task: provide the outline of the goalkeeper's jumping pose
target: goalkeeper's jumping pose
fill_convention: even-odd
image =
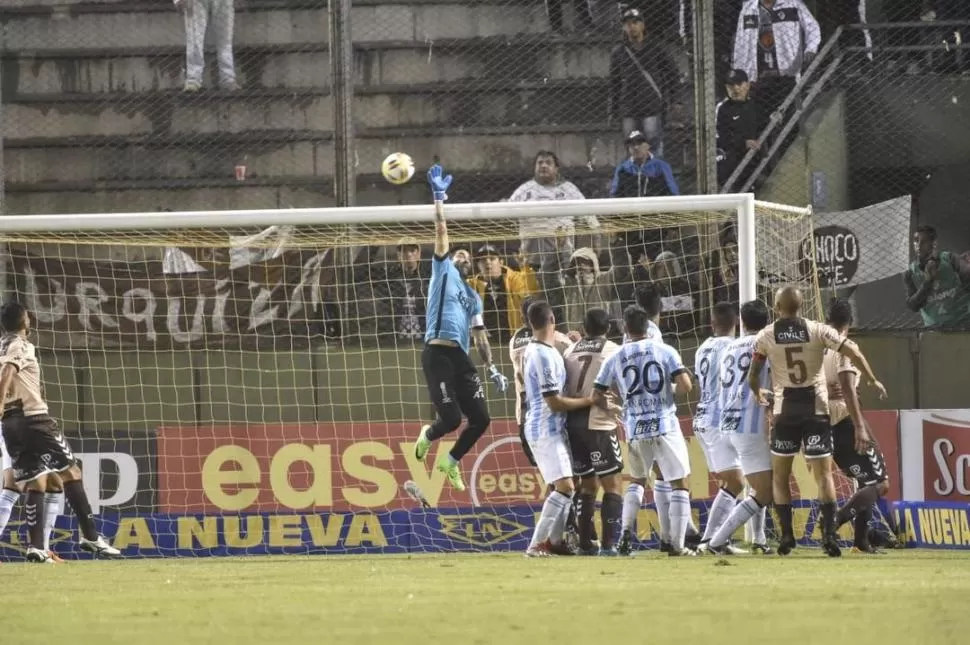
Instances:
[[[465,415],[467,422],[450,453],[439,458],[437,468],[446,475],[452,486],[460,492],[466,489],[457,463],[484,433],[490,423],[481,380],[468,355],[469,336],[473,337],[479,354],[495,387],[505,393],[509,382],[492,363],[491,350],[482,317],[482,301],[474,289],[465,282],[472,268],[470,254],[462,249],[450,254],[443,205],[452,176],[443,176],[441,165],[435,164],[428,170],[428,177],[433,193],[435,209],[435,246],[427,305],[427,328],[422,359],[423,370],[437,417],[433,423],[422,427],[414,448],[416,460],[422,461],[427,457],[432,442],[457,429]]]

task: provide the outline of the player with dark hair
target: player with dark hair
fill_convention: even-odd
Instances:
[[[45,493],[52,475],[59,474],[65,497],[77,516],[82,535],[79,542],[81,548],[99,556],[118,556],[120,552],[109,544],[99,533],[95,524],[90,504],[82,483],[82,473],[67,442],[48,413],[48,407],[42,395],[39,368],[33,344],[27,340],[31,320],[25,307],[16,302],[7,302],[0,309],[0,325],[4,333],[0,343],[0,392],[3,396],[2,435],[11,462],[14,482],[25,489],[24,513],[28,534],[27,561],[45,563],[55,562],[45,545],[47,514]]]
[[[637,286],[635,293],[635,304],[646,312],[648,319],[647,328],[645,338],[658,341],[663,342],[662,335],[658,322],[661,314],[663,313],[663,306],[662,299],[663,293],[657,285],[651,282]],[[628,337],[624,337],[625,343]]]
[[[616,544],[619,537],[623,502],[621,493],[623,462],[617,431],[616,418],[597,406],[572,412],[567,416],[567,430],[575,475],[581,478],[577,507],[580,552],[589,555],[617,555]],[[565,395],[576,398],[591,397],[593,393],[593,382],[603,363],[619,350],[620,346],[606,338],[610,325],[609,315],[604,309],[592,308],[585,313],[583,326],[584,336],[563,353],[567,376]],[[602,531],[602,542],[598,550],[594,544],[594,525],[595,499],[600,486],[604,492],[601,509]]]
[[[888,475],[884,457],[869,431],[862,413],[857,391],[859,372],[846,356],[828,351],[823,363],[829,398],[829,416],[832,427],[834,461],[846,476],[856,480],[858,488],[855,493],[837,513],[837,527],[852,520],[854,531],[854,551],[866,553],[880,553],[868,540],[869,523],[873,515],[873,505],[889,491]],[[853,321],[851,303],[844,299],[834,299],[829,310],[827,321],[841,336],[846,337]]]
[[[720,401],[720,430],[729,440],[737,453],[741,471],[751,490],[749,496],[733,507],[727,517],[713,534],[706,550],[719,555],[731,555],[730,537],[749,520],[754,519],[755,531],[752,548],[756,553],[771,554],[764,531],[766,506],[773,500],[772,459],[767,440],[769,414],[748,386],[747,377],[753,358],[756,337],[768,324],[770,314],[766,305],[759,299],[742,304],[740,316],[746,334],[734,340],[723,350],[719,373],[721,382]],[[761,370],[760,385],[765,389],[769,387],[769,370]]]
[[[693,420],[693,432],[701,446],[710,471],[719,485],[719,490],[709,510],[707,523],[702,538],[702,551],[735,506],[738,495],[743,491],[744,483],[738,453],[730,439],[730,434],[721,431],[721,365],[727,348],[734,340],[737,323],[737,312],[734,304],[723,302],[715,305],[712,314],[712,330],[714,335],[704,341],[695,354],[695,374],[700,390],[699,398]],[[726,547],[736,553],[745,552],[730,544]]]
[[[555,317],[551,306],[543,301],[532,303],[528,312],[528,320],[533,333],[533,339],[526,350],[524,370],[525,394],[528,406],[526,410],[525,434],[543,480],[553,485],[554,489],[547,495],[527,552],[530,557],[549,556],[562,546],[562,539],[574,492],[572,463],[566,429],[567,413],[589,408],[594,402],[588,397],[579,398],[566,396],[566,369],[562,356],[551,345],[555,332]]]
[[[509,354],[513,369],[513,380],[516,398],[515,410],[521,444],[524,452],[530,464],[536,466],[534,458],[526,441],[524,431],[525,410],[524,385],[523,369],[525,352],[533,337],[532,330],[528,323],[528,310],[531,305],[540,300],[533,296],[526,296],[521,303],[521,313],[524,325],[513,333],[509,346]],[[553,346],[561,355],[574,341],[567,335],[557,331],[553,340]]]
[[[672,545],[667,554],[676,556],[697,555],[694,550],[686,547],[684,541],[690,514],[690,502],[687,481],[690,471],[687,447],[676,413],[675,392],[691,392],[692,379],[678,352],[669,346],[647,338],[649,314],[640,307],[630,305],[624,312],[624,323],[630,341],[604,363],[595,381],[594,400],[600,404],[608,391],[615,387],[624,401],[623,407],[626,432],[631,446],[630,458],[641,460],[638,472],[645,475],[656,464],[671,487],[669,514],[669,537]],[[629,536],[629,529],[625,527],[623,543]]]
[[[826,348],[845,355],[863,370],[869,383],[885,398],[887,392],[875,377],[867,360],[853,341],[843,338],[833,327],[801,317],[802,294],[796,287],[786,287],[778,290],[775,297],[776,321],[757,335],[748,380],[753,394],[767,406],[767,400],[762,381],[762,373],[766,361],[771,363],[771,377],[774,393],[774,425],[770,442],[773,476],[773,496],[782,534],[778,549],[779,555],[787,555],[796,545],[792,522],[790,479],[793,459],[802,448],[806,459],[812,462],[812,472],[818,486],[822,520],[823,550],[831,557],[841,556],[836,534],[836,494],[832,471],[832,432],[828,417],[828,399],[822,367]]]
[[[422,367],[437,417],[433,423],[422,427],[414,447],[415,459],[424,461],[434,441],[457,429],[465,416],[468,422],[450,452],[437,460],[437,469],[445,474],[450,484],[458,491],[465,491],[465,486],[458,463],[484,433],[490,424],[483,387],[477,370],[468,357],[468,343],[471,336],[493,384],[499,392],[505,392],[509,383],[493,363],[490,345],[482,317],[482,302],[477,293],[466,281],[472,267],[470,254],[463,249],[450,253],[443,203],[447,198],[446,192],[452,181],[451,175],[443,176],[441,165],[435,164],[427,171],[434,198],[436,235],[431,277],[428,290],[426,335],[422,358]]]

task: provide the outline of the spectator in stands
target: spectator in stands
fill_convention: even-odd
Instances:
[[[382,276],[376,274],[372,277],[374,288],[375,309],[377,313],[377,333],[384,335],[391,334],[400,340],[419,340],[423,338],[425,330],[425,310],[431,271],[430,262],[422,258],[420,247],[414,240],[405,238],[400,240],[396,248],[396,261],[387,263]]]
[[[758,105],[761,118],[758,130],[762,130],[772,115],[780,106],[795,87],[798,75],[809,64],[816,54],[820,45],[820,26],[801,0],[747,0],[743,6],[738,20],[734,43],[733,68],[743,70],[754,85],[754,99]]]
[[[591,6],[589,0],[572,0],[576,22],[575,31],[589,32],[593,29],[594,23]],[[563,0],[546,0],[546,8],[550,26],[556,32],[562,33],[564,31],[563,12]]]
[[[211,21],[217,56],[220,89],[233,91],[239,89],[235,74],[233,47],[234,13],[234,0],[173,0],[175,7],[183,12],[186,41],[186,68],[184,92],[196,92],[201,89],[203,83],[204,61],[204,44],[207,28]]]
[[[689,332],[694,329],[696,323],[694,313],[696,307],[695,295],[680,263],[675,254],[669,251],[664,251],[657,256],[650,266],[649,273],[651,281],[658,285],[662,293],[663,305],[663,313],[660,325],[662,330],[677,334]]]
[[[496,334],[502,343],[507,343],[513,332],[523,325],[521,310],[523,299],[533,293],[534,285],[530,285],[526,275],[505,265],[502,255],[495,246],[487,244],[478,249],[476,253],[477,274],[469,278],[468,282],[479,293],[483,301],[483,316],[486,328],[491,333]]]
[[[562,270],[568,263],[574,249],[575,223],[572,217],[522,219],[518,225],[521,241],[520,254],[525,263],[535,271],[540,291],[552,307],[557,321],[564,321]],[[539,201],[580,200],[585,197],[574,184],[561,178],[559,159],[552,151],[540,150],[534,160],[534,177],[517,188],[508,200],[512,202]],[[585,224],[591,230],[598,229],[599,224],[595,217],[586,217]],[[564,324],[560,331],[566,331]]]
[[[601,272],[598,255],[592,248],[584,247],[574,251],[564,276],[566,308],[566,324],[569,330],[581,330],[586,311],[592,308],[610,309],[610,301],[609,276]]]
[[[716,108],[716,128],[718,184],[722,187],[738,166],[749,150],[759,150],[758,111],[753,102],[749,101],[750,84],[747,75],[743,70],[734,69],[727,76],[726,88],[728,97],[719,103]],[[733,184],[732,188],[740,188],[744,182],[744,175]],[[753,161],[746,170],[753,170],[754,166]],[[745,177],[750,172],[744,172]]]
[[[970,325],[970,254],[957,255],[949,251],[937,251],[937,231],[932,226],[920,226],[915,233],[913,241],[916,254],[916,259],[904,275],[907,292],[906,303],[909,309],[922,315],[924,325],[928,327],[961,327]]]
[[[680,80],[676,66],[664,50],[656,43],[646,38],[646,27],[642,13],[637,8],[628,8],[622,14],[624,42],[612,51],[610,64],[609,99],[609,119],[621,119],[624,137],[636,130],[642,131],[659,156],[663,156],[663,120],[668,106],[675,102]]]
[[[640,131],[634,130],[626,137],[626,147],[631,156],[616,166],[609,193],[610,197],[638,197],[680,195],[679,188],[668,163],[652,154],[648,138]]]
[[[955,71],[965,71],[970,61],[964,50],[955,46],[961,43],[965,43],[970,37],[970,26],[965,25],[952,27],[942,27],[928,31],[924,36],[923,44],[935,44],[943,42],[945,51],[929,53],[934,68],[944,72]],[[922,22],[931,23],[938,21],[970,21],[970,2],[966,0],[923,0],[920,18]],[[949,53],[951,46],[953,53]]]

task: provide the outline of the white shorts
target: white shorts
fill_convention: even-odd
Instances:
[[[720,429],[701,429],[695,428],[694,434],[701,446],[711,473],[717,473],[739,469],[740,465],[739,455],[731,441],[730,434],[721,432]]]
[[[564,478],[573,478],[571,451],[565,435],[541,437],[528,442],[540,473],[545,483],[549,484]]]
[[[758,434],[729,433],[728,436],[739,457],[740,466],[744,476],[772,470],[770,449],[765,436]]]
[[[627,442],[628,451],[626,460],[629,465],[629,471],[631,479],[648,479],[650,471],[649,468],[645,469],[640,455],[639,442]]]
[[[12,463],[9,454],[7,453],[2,434],[2,429],[0,429],[0,474],[1,474],[8,469],[12,468]],[[0,483],[2,483],[2,479],[0,479]]]
[[[646,439],[638,439],[631,443],[631,463],[635,456],[639,457],[639,469],[635,472],[649,473],[655,462],[660,469],[665,481],[669,482],[687,477],[690,473],[689,453],[686,441],[682,433],[676,432],[658,437]]]

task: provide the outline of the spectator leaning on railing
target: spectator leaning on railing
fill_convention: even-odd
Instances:
[[[183,13],[186,39],[186,66],[184,92],[195,92],[201,89],[203,83],[204,61],[204,44],[207,28],[211,22],[216,47],[220,89],[233,91],[239,89],[235,74],[233,47],[234,19],[235,12],[234,0],[173,0],[175,7]]]
[[[906,305],[913,311],[920,313],[926,327],[960,327],[970,325],[970,260],[966,254],[959,256],[949,251],[937,251],[937,231],[932,226],[922,226],[914,233],[914,246],[917,258],[904,275],[907,291]]]

